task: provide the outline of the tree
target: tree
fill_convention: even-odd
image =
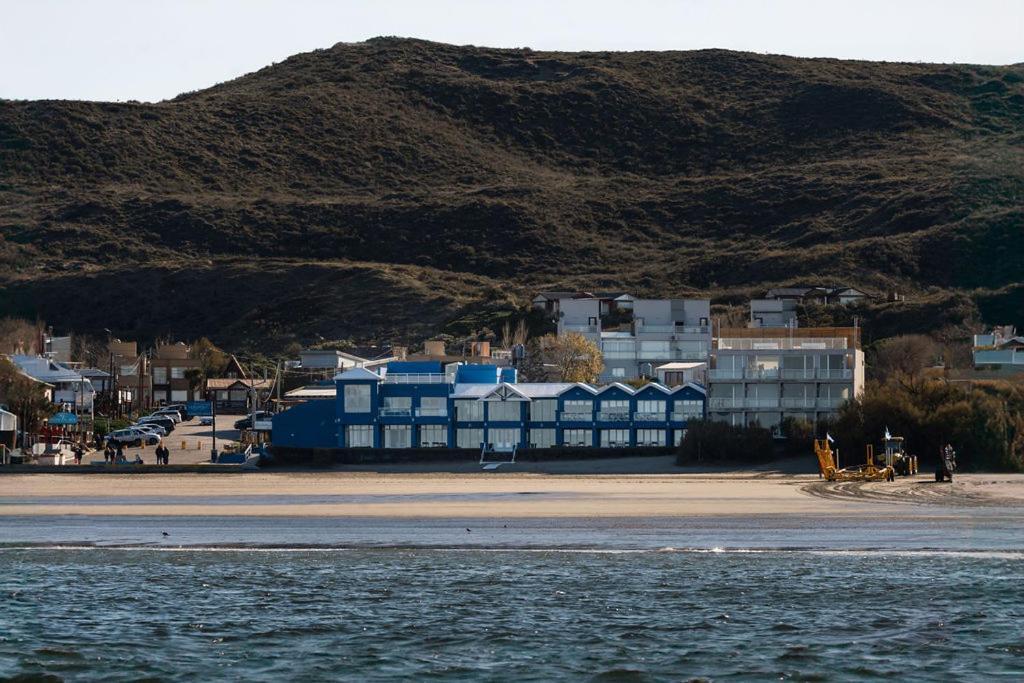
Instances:
[[[39,334],[39,327],[23,319],[6,317],[0,320],[0,353],[9,354],[18,353],[33,354],[38,352]]]
[[[890,379],[914,380],[920,377],[925,369],[934,365],[941,353],[939,345],[929,337],[924,335],[903,335],[882,340],[876,345],[870,366],[875,377],[882,381]]]
[[[219,374],[224,368],[228,362],[228,358],[227,354],[216,346],[207,337],[202,337],[191,345],[189,353],[190,358],[200,361],[200,367],[204,377],[210,377]]]
[[[7,406],[7,409],[18,417],[20,429],[26,432],[36,430],[44,419],[52,415],[55,409],[53,404],[47,397],[43,385],[22,374],[14,364],[5,358],[0,357],[0,397]]]
[[[569,333],[559,337],[548,335],[538,340],[536,347],[539,352],[539,358],[545,366],[550,366],[561,382],[595,382],[604,367],[600,351],[595,343],[578,333]]]

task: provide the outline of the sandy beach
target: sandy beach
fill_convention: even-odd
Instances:
[[[955,483],[938,484],[924,476],[902,478],[894,483],[827,483],[815,476],[745,471],[732,473],[612,475],[552,475],[528,473],[391,473],[357,472],[129,475],[70,476],[54,474],[0,476],[0,516],[200,516],[454,518],[503,519],[526,518],[604,518],[799,515],[868,515],[897,506],[907,515],[912,509],[949,511],[952,515],[973,507],[1024,517],[1024,475],[959,475]]]

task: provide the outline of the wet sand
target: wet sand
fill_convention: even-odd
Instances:
[[[1024,475],[959,475],[955,483],[936,483],[926,476],[903,478],[894,483],[827,483],[816,476],[749,471],[725,473],[570,475],[552,475],[529,473],[393,473],[349,472],[224,474],[220,475],[173,474],[68,476],[51,473],[0,476],[0,516],[203,516],[397,518],[439,519],[620,518],[798,515],[802,517],[875,515],[887,511],[964,514],[970,509],[996,511],[1024,519]]]

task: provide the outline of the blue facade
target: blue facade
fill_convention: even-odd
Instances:
[[[393,362],[380,375],[363,369],[348,370],[335,378],[337,393],[334,401],[324,400],[301,404],[274,417],[273,444],[288,447],[389,448],[438,447],[479,449],[483,444],[515,445],[520,448],[570,447],[667,446],[679,442],[689,420],[705,418],[707,401],[704,388],[694,383],[671,389],[652,383],[638,390],[616,383],[599,388],[579,383],[543,384],[516,384],[514,369],[485,365],[461,365],[446,373],[438,362]]]

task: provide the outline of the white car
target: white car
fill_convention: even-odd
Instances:
[[[172,410],[159,410],[151,414],[152,417],[165,417],[173,420],[175,424],[181,423],[182,419],[181,414],[176,411]]]
[[[140,423],[131,426],[131,428],[153,433],[161,437],[166,436],[167,433],[165,429],[159,425],[154,423]]]
[[[125,429],[114,431],[106,436],[107,442],[132,446],[152,445],[160,442],[161,437],[154,433],[145,432],[140,429],[130,427]]]
[[[199,424],[202,426],[213,426],[213,416],[199,416]]]

